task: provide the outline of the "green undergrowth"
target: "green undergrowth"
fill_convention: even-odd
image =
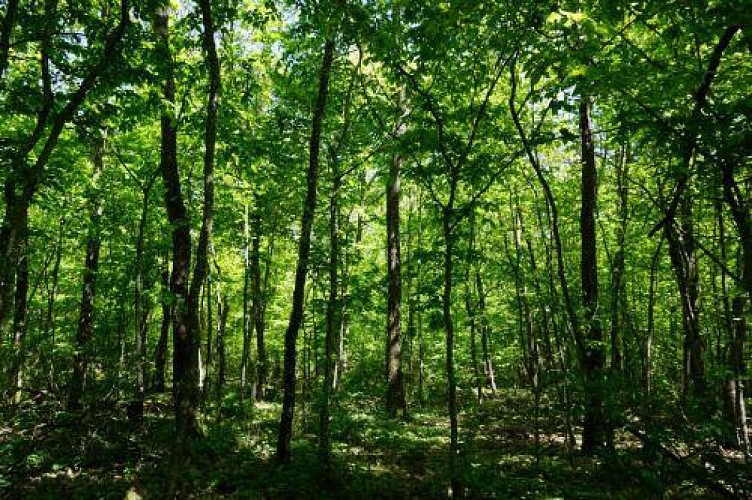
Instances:
[[[219,417],[215,408],[208,408],[203,420],[204,436],[195,443],[193,453],[183,457],[177,467],[171,467],[172,422],[168,397],[151,397],[144,420],[139,427],[128,421],[124,407],[93,408],[81,415],[61,411],[55,403],[26,404],[7,414],[0,438],[0,498],[163,498],[172,477],[178,498],[232,497],[250,498],[440,498],[447,495],[448,420],[441,406],[415,408],[406,420],[386,420],[378,400],[364,395],[341,397],[333,414],[332,430],[333,456],[332,472],[324,482],[317,454],[315,405],[298,408],[292,463],[278,466],[273,458],[279,409],[278,403],[242,404],[234,397],[226,397]],[[593,458],[583,457],[565,441],[561,415],[542,411],[538,417],[538,435],[527,392],[509,392],[460,414],[462,450],[460,472],[466,498],[626,498],[705,497],[712,494],[655,455],[648,456],[636,442],[620,437],[616,454]]]

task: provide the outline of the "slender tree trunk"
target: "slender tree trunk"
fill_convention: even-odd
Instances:
[[[524,222],[519,207],[519,200],[513,200],[510,193],[510,206],[514,207],[512,215],[512,220],[514,251],[514,258],[506,245],[506,249],[509,262],[514,271],[516,292],[519,309],[520,339],[520,347],[524,355],[524,364],[528,383],[535,389],[537,377],[537,346],[535,324],[529,298],[529,292],[527,286],[524,282],[521,264],[522,255],[521,238],[524,234]]]
[[[102,205],[101,196],[98,191],[97,182],[103,168],[104,160],[104,138],[95,140],[93,155],[93,169],[92,182],[94,191],[91,195],[89,219],[89,231],[87,237],[82,293],[76,338],[76,351],[71,379],[69,386],[67,406],[68,410],[78,410],[82,407],[80,400],[84,390],[88,368],[90,345],[94,331],[94,305],[101,243],[99,222],[102,214]]]
[[[198,434],[197,412],[198,402],[198,350],[197,339],[189,325],[190,306],[188,302],[189,272],[191,253],[190,223],[183,198],[177,159],[177,125],[169,112],[163,111],[161,118],[161,170],[164,187],[164,199],[170,225],[172,229],[172,269],[170,279],[170,290],[174,307],[172,316],[173,330],[173,392],[176,427],[176,451],[180,449],[186,437]],[[157,36],[157,60],[161,62],[164,81],[163,100],[174,107],[175,99],[175,84],[169,36],[169,15],[166,7],[157,12],[155,24]]]
[[[652,347],[655,329],[655,301],[658,273],[658,267],[660,263],[661,251],[664,239],[661,239],[656,247],[651,260],[649,283],[647,319],[646,335],[643,344],[643,354],[642,358],[643,366],[643,382],[646,393],[649,397],[652,393]]]
[[[218,419],[221,419],[222,399],[223,391],[227,378],[227,365],[225,341],[226,335],[226,330],[230,307],[229,301],[227,296],[220,296],[219,289],[217,293],[218,305],[218,321],[216,339],[217,371],[215,392],[217,404]]]
[[[459,452],[458,429],[458,420],[454,355],[454,329],[451,306],[452,294],[452,285],[454,250],[454,237],[452,226],[454,211],[454,199],[457,181],[453,180],[450,190],[450,200],[443,212],[442,225],[442,232],[444,240],[443,278],[442,310],[445,334],[446,354],[446,369],[448,389],[448,406],[450,425],[449,465],[451,497],[460,496],[462,492],[457,462]]]
[[[205,340],[203,352],[199,346],[199,387],[201,391],[201,398],[203,402],[207,400],[208,387],[211,383],[210,373],[213,363],[213,345],[215,329],[214,319],[213,296],[214,290],[212,277],[207,275],[198,305],[201,310],[205,310],[204,321],[198,320],[199,343],[201,343],[200,336],[200,332],[205,332]]]
[[[319,434],[318,451],[319,459],[326,475],[331,472],[330,467],[331,450],[330,439],[330,395],[332,390],[334,377],[334,354],[336,350],[336,339],[341,320],[338,292],[339,282],[338,274],[340,254],[339,215],[339,198],[342,180],[339,172],[337,159],[332,162],[332,192],[330,196],[329,211],[330,222],[329,220],[330,236],[328,297],[326,311],[326,323],[324,367],[324,373],[319,415]]]
[[[143,190],[142,204],[136,243],[136,253],[134,265],[135,270],[134,313],[136,332],[138,364],[137,371],[136,394],[133,410],[138,420],[143,414],[143,408],[146,389],[147,373],[146,359],[147,355],[147,346],[148,320],[150,313],[150,308],[145,299],[144,294],[146,287],[144,283],[144,251],[146,227],[149,213],[151,189],[157,177],[158,171],[150,178]]]
[[[21,245],[22,255],[19,266],[16,281],[16,293],[14,306],[13,329],[13,335],[14,355],[12,363],[12,374],[10,378],[9,395],[8,399],[10,403],[17,403],[23,384],[23,369],[25,354],[25,340],[27,328],[27,301],[29,281],[28,256],[26,248],[28,244],[28,234],[23,237],[27,241]]]
[[[743,294],[733,299],[733,328],[728,351],[728,364],[730,371],[724,382],[724,407],[729,424],[733,431],[736,445],[747,453],[749,452],[749,443],[746,416],[746,409],[742,378],[744,371],[744,348],[747,327],[746,320],[746,298]]]
[[[285,336],[285,351],[282,412],[280,420],[276,453],[276,460],[281,463],[289,463],[295,400],[296,381],[297,337],[303,317],[305,283],[308,270],[312,226],[316,202],[320,144],[329,86],[329,80],[335,49],[334,39],[326,39],[319,78],[318,94],[314,110],[309,148],[309,165],[307,175],[307,191],[303,209],[298,250],[298,261],[296,271],[291,312],[288,326]]]
[[[154,392],[161,393],[165,391],[165,373],[169,335],[169,330],[172,323],[173,309],[169,301],[166,297],[170,290],[170,277],[168,259],[165,258],[164,266],[161,271],[162,301],[162,315],[160,333],[156,348],[154,357],[155,361],[155,368],[152,385]]]
[[[592,453],[604,447],[606,439],[606,429],[603,411],[603,368],[605,357],[601,343],[603,334],[599,318],[598,277],[595,215],[597,199],[597,170],[595,161],[594,146],[590,124],[590,96],[582,96],[580,107],[580,123],[582,158],[582,178],[581,193],[582,199],[580,221],[581,243],[581,274],[583,307],[585,318],[585,350],[581,354],[585,378],[585,413],[583,425],[582,449],[586,453]]]
[[[625,269],[625,244],[628,221],[628,187],[627,183],[629,164],[627,146],[623,144],[620,158],[616,166],[616,179],[618,195],[618,207],[619,225],[617,231],[616,249],[613,261],[612,278],[612,287],[610,314],[611,318],[610,329],[611,358],[610,362],[612,371],[618,371],[622,369],[622,355],[619,344],[619,338],[622,328],[622,319],[620,314],[625,293],[623,276]]]
[[[402,157],[399,153],[395,153],[390,164],[386,195],[388,291],[387,302],[387,395],[386,400],[387,412],[390,417],[395,417],[400,409],[405,416],[407,408],[404,387],[402,364],[402,343],[401,304],[402,292],[400,246],[400,170],[402,162]]]
[[[701,398],[706,394],[705,369],[703,355],[704,349],[700,330],[699,313],[699,278],[694,240],[694,225],[692,221],[691,201],[684,195],[679,207],[681,214],[680,229],[676,229],[673,225],[666,225],[664,231],[668,247],[669,254],[677,283],[682,313],[684,362],[683,369],[683,381],[685,395],[691,395]]]
[[[243,283],[243,333],[242,350],[240,368],[240,401],[244,403],[247,385],[250,354],[251,339],[253,324],[253,315],[249,312],[250,302],[251,263],[250,256],[250,231],[249,208],[246,202],[244,216],[244,234],[243,259],[244,264]]]
[[[483,383],[480,372],[478,360],[477,335],[478,329],[477,311],[475,305],[473,289],[474,282],[471,278],[471,265],[467,264],[465,268],[464,285],[465,283],[465,307],[469,322],[471,362],[473,371],[478,404],[483,401]],[[473,210],[469,215],[470,221],[470,235],[468,245],[468,254],[470,263],[476,258],[475,245],[475,215]]]
[[[262,231],[260,217],[256,214],[253,220],[253,228],[251,258],[250,264],[251,268],[252,304],[252,313],[256,335],[257,364],[256,383],[256,387],[255,391],[257,400],[262,401],[265,397],[265,393],[268,374],[268,362],[266,348],[265,334],[264,311],[265,306],[261,280],[260,251],[260,242]]]
[[[731,384],[735,390],[735,403],[732,403],[735,410],[732,415],[736,417],[734,424],[737,431],[739,445],[748,456],[750,452],[749,433],[746,418],[746,405],[744,395],[743,379],[746,375],[745,349],[747,330],[746,321],[747,301],[752,295],[752,219],[750,215],[748,203],[744,201],[742,191],[737,183],[733,165],[724,161],[721,166],[724,197],[730,209],[737,231],[741,254],[741,284],[747,294],[747,298],[740,296],[736,297],[733,304],[734,330],[729,355],[729,360],[735,381]]]
[[[492,393],[495,396],[497,388],[493,363],[489,346],[491,331],[490,323],[486,311],[486,298],[483,283],[481,276],[480,270],[476,268],[475,274],[476,288],[478,296],[478,300],[479,314],[481,322],[481,341],[484,371],[486,382]]]
[[[44,337],[50,339],[49,360],[49,379],[51,388],[56,386],[55,369],[56,324],[55,319],[55,305],[59,284],[59,273],[61,265],[62,257],[63,224],[61,219],[60,230],[60,234],[56,244],[55,253],[55,261],[53,265],[52,274],[51,278],[52,282],[47,291],[47,304],[44,325]]]

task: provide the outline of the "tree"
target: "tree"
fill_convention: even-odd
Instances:
[[[307,189],[302,213],[300,235],[298,243],[298,254],[293,294],[292,309],[285,336],[284,363],[284,376],[283,381],[284,389],[282,413],[280,419],[276,453],[276,460],[281,463],[290,463],[290,446],[294,413],[296,384],[297,338],[303,318],[304,295],[306,278],[308,270],[311,240],[311,232],[316,202],[319,164],[320,144],[327,98],[329,90],[329,78],[334,58],[335,44],[333,38],[327,38],[324,44],[323,55],[319,76],[317,97],[313,113],[309,146],[309,158],[306,182]]]

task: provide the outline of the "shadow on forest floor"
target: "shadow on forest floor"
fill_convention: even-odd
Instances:
[[[416,411],[407,422],[387,420],[375,410],[379,402],[355,398],[341,403],[333,415],[334,481],[322,485],[316,450],[316,435],[306,432],[310,415],[300,414],[303,428],[293,443],[293,463],[281,467],[273,461],[278,404],[262,404],[242,419],[237,404],[225,410],[223,422],[207,417],[205,438],[196,444],[193,460],[179,470],[178,498],[230,496],[248,498],[445,498],[447,482],[448,421],[440,410]],[[122,409],[112,408],[94,414],[74,415],[40,405],[21,407],[0,430],[0,498],[123,498],[130,492],[132,498],[162,498],[170,475],[171,420],[167,400],[154,399],[141,429],[133,430]],[[590,459],[568,450],[555,416],[541,415],[540,440],[537,446],[527,403],[511,393],[500,400],[488,401],[460,419],[464,453],[459,461],[467,498],[607,498],[708,497],[708,493],[687,482],[680,473],[666,475],[666,464],[651,463],[635,443],[622,439],[617,456]]]

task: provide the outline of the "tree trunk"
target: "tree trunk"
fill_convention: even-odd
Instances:
[[[691,395],[700,398],[706,394],[705,371],[703,356],[703,341],[701,336],[699,318],[699,278],[694,240],[691,201],[687,196],[683,196],[679,205],[680,215],[679,230],[672,225],[666,225],[664,231],[679,293],[682,315],[684,361],[683,366],[683,382],[685,395]]]
[[[218,302],[218,320],[216,340],[217,369],[216,386],[216,395],[218,418],[221,416],[222,400],[222,396],[227,377],[227,366],[225,342],[226,329],[230,308],[229,301],[227,296],[221,297],[218,291],[217,296]]]
[[[740,447],[749,455],[750,448],[749,441],[749,433],[746,421],[746,406],[742,380],[746,374],[746,366],[744,356],[746,340],[746,326],[747,300],[741,296],[737,296],[733,303],[734,330],[729,353],[729,359],[733,376],[735,380],[731,385],[735,390],[735,402],[731,404],[735,410],[731,415],[736,417],[734,421]],[[721,166],[724,196],[725,200],[730,208],[739,239],[741,254],[741,283],[747,295],[747,299],[752,296],[752,219],[750,215],[748,203],[744,200],[742,192],[735,179],[734,167],[729,162],[723,161]]]
[[[300,238],[298,248],[298,260],[296,270],[291,313],[285,337],[284,376],[283,383],[283,404],[278,435],[276,458],[279,463],[289,463],[295,400],[296,381],[297,337],[303,317],[306,278],[308,270],[312,226],[316,202],[320,144],[329,86],[329,78],[335,51],[335,42],[331,39],[326,39],[319,78],[318,93],[313,115],[309,149],[309,165],[307,175],[307,191],[302,214]]]
[[[623,276],[625,269],[625,244],[628,221],[628,188],[627,183],[629,166],[628,161],[629,152],[626,145],[622,145],[621,157],[616,166],[616,175],[618,198],[618,209],[619,225],[617,229],[617,236],[616,249],[613,261],[612,278],[612,287],[610,314],[611,318],[610,329],[611,358],[610,362],[612,371],[618,371],[622,369],[622,355],[619,344],[619,337],[622,332],[622,319],[620,314],[625,293]]]
[[[256,387],[255,391],[257,400],[260,401],[264,399],[267,382],[268,372],[268,362],[266,348],[265,334],[264,311],[265,306],[261,280],[260,251],[260,242],[262,231],[261,220],[257,213],[253,219],[251,259],[250,264],[251,268],[252,306],[252,314],[256,336],[257,360]]]
[[[386,402],[387,412],[391,418],[395,417],[400,409],[406,415],[407,409],[401,361],[402,347],[401,302],[402,292],[400,246],[400,172],[402,157],[399,153],[395,153],[390,164],[388,180],[386,191],[386,211],[388,287],[387,306],[387,393]]]
[[[174,307],[172,316],[173,330],[173,392],[176,427],[176,452],[181,446],[186,437],[198,434],[197,412],[198,402],[198,350],[197,339],[189,325],[188,285],[191,250],[190,223],[183,198],[177,159],[177,126],[171,113],[164,109],[161,118],[161,171],[164,187],[164,199],[170,225],[172,229],[172,269],[170,279],[170,290]],[[164,80],[163,99],[172,107],[175,102],[175,85],[169,36],[169,14],[166,8],[158,10],[155,22],[157,60],[161,62]]]
[[[663,239],[661,239],[656,247],[651,260],[649,283],[647,319],[646,335],[643,344],[643,352],[642,356],[643,370],[643,384],[647,395],[650,396],[652,392],[652,347],[655,328],[655,301],[658,273],[658,268],[660,261]]]
[[[446,369],[448,388],[448,406],[450,425],[449,466],[451,497],[460,496],[462,492],[457,462],[459,452],[458,429],[458,420],[454,358],[454,331],[451,304],[452,296],[454,235],[452,229],[452,220],[454,213],[454,199],[456,187],[456,182],[453,178],[450,190],[450,200],[443,212],[442,223],[442,233],[444,241],[442,312],[444,325],[446,353]]]
[[[143,407],[146,389],[147,371],[146,359],[147,355],[147,346],[148,320],[150,313],[150,305],[145,303],[144,293],[146,288],[144,281],[144,252],[146,225],[148,221],[149,207],[151,189],[157,177],[158,171],[154,174],[143,188],[143,196],[136,245],[136,253],[134,265],[135,271],[134,312],[137,346],[137,372],[136,395],[133,411],[138,419],[143,415]]]
[[[326,322],[324,366],[324,373],[319,415],[319,434],[318,451],[319,459],[326,475],[330,474],[331,447],[330,442],[330,395],[332,390],[334,377],[334,354],[336,350],[336,339],[341,322],[338,292],[339,283],[338,274],[340,254],[339,217],[339,207],[338,203],[342,180],[339,172],[337,159],[332,162],[332,190],[329,207],[329,220],[330,236],[328,297],[326,311]]]
[[[594,145],[590,125],[590,96],[582,96],[580,107],[580,127],[582,156],[581,213],[580,218],[581,246],[581,271],[582,293],[585,329],[585,348],[581,355],[585,378],[585,413],[583,427],[582,450],[586,453],[592,453],[604,447],[606,443],[606,431],[603,411],[603,368],[605,357],[601,344],[602,332],[599,316],[598,278],[595,216],[597,197],[597,173],[594,150]]]
[[[55,303],[59,286],[59,277],[62,258],[63,222],[61,219],[60,230],[61,233],[56,244],[55,253],[55,261],[53,265],[51,281],[52,280],[51,286],[48,286],[47,297],[47,304],[44,323],[44,337],[50,339],[49,360],[49,375],[50,387],[56,387],[55,366],[56,325],[55,318]]]
[[[19,402],[17,398],[20,394],[23,384],[23,369],[25,354],[25,340],[27,328],[27,303],[29,283],[28,257],[26,248],[28,243],[28,234],[24,236],[25,241],[21,246],[22,255],[19,266],[16,282],[16,293],[14,306],[13,329],[13,336],[14,354],[12,362],[12,374],[10,378],[9,393],[8,399],[11,404]]]
[[[169,335],[169,331],[172,321],[173,309],[166,295],[170,292],[170,277],[168,259],[165,258],[164,266],[161,271],[162,301],[162,316],[160,334],[155,351],[155,368],[152,385],[155,392],[160,393],[165,392],[165,372]]]
[[[475,274],[476,288],[478,296],[478,301],[479,315],[481,322],[481,344],[483,360],[484,374],[486,378],[486,382],[492,393],[495,397],[497,388],[493,363],[490,350],[490,340],[491,330],[490,323],[487,316],[486,309],[486,300],[484,288],[480,270],[476,269]]]
[[[242,351],[240,365],[240,400],[242,404],[245,400],[250,356],[251,337],[253,325],[253,318],[249,310],[250,300],[251,264],[250,251],[251,253],[249,208],[246,202],[244,216],[244,235],[243,258],[243,301],[242,312],[243,330]]]
[[[76,351],[71,379],[69,386],[67,406],[68,410],[78,410],[82,407],[80,400],[84,390],[88,368],[90,344],[94,330],[94,305],[101,243],[99,222],[102,214],[102,203],[97,182],[103,168],[103,159],[105,143],[103,138],[95,141],[93,155],[93,172],[92,179],[93,191],[90,196],[89,230],[88,230],[81,302],[76,337]]]
[[[747,453],[749,452],[749,442],[746,418],[746,408],[744,396],[743,377],[745,369],[744,350],[747,329],[746,318],[746,298],[743,294],[734,299],[732,306],[733,318],[733,328],[728,351],[728,364],[730,371],[724,383],[724,408],[738,448]]]

